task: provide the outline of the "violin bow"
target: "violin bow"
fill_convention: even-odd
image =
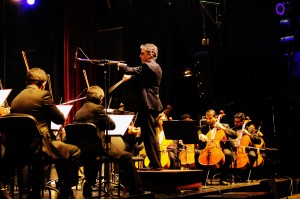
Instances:
[[[29,67],[28,63],[25,52],[23,50],[22,53],[25,64],[27,71],[28,72],[29,71]]]
[[[89,88],[89,84],[86,72],[87,71],[83,70],[84,77],[87,85],[87,88]]]

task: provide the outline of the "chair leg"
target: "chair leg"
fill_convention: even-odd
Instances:
[[[205,186],[206,188],[208,177],[209,179],[210,170],[209,168],[207,171],[207,174],[205,182]]]
[[[250,178],[252,170],[250,168],[248,175],[247,182],[250,182]]]
[[[11,175],[10,176],[10,183],[9,188],[10,186],[9,190],[10,189],[9,191],[12,198],[14,198],[14,190],[15,186],[14,188],[15,184],[15,179],[14,181],[15,177],[15,170],[13,170]]]

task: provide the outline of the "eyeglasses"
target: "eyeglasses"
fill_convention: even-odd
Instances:
[[[140,55],[143,55],[148,53],[142,52],[141,51]]]

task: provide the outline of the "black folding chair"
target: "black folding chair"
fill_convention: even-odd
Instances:
[[[76,122],[65,125],[65,127],[66,137],[64,142],[70,144],[74,145],[80,148],[82,160],[84,160],[85,155],[92,151],[94,152],[95,150],[99,152],[97,157],[95,157],[98,162],[99,160],[99,173],[101,177],[102,169],[103,157],[102,158],[101,152],[102,148],[102,144],[101,140],[98,135],[97,131],[97,127],[92,123],[74,123]],[[99,199],[101,196],[101,178],[99,180]]]
[[[39,127],[36,119],[32,115],[16,113],[12,113],[7,115],[0,117],[0,121],[1,141],[5,148],[3,160],[4,164],[12,168],[12,172],[10,184],[10,195],[14,198],[14,187],[15,183],[14,181],[15,171],[22,169],[26,166],[28,167],[27,184],[27,196],[29,197],[31,186],[31,167],[33,160],[38,161],[42,161],[41,164],[49,164],[50,161],[44,162],[41,155],[42,149],[42,133]],[[19,194],[19,198],[22,198],[24,184],[18,182]],[[44,188],[49,190],[49,197],[51,197],[51,190],[56,191],[59,195],[59,191],[53,187],[45,186]]]

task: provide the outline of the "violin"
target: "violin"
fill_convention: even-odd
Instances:
[[[224,130],[218,129],[216,128],[218,127],[214,127],[213,129],[209,131],[206,135],[209,140],[206,145],[206,146],[200,154],[198,160],[198,162],[202,165],[204,165],[210,167],[214,169],[220,168],[225,162],[225,156],[222,149],[220,144],[221,140],[224,141],[227,139]],[[225,115],[224,111],[220,111],[220,113],[217,118],[216,123],[219,123],[221,118]]]

